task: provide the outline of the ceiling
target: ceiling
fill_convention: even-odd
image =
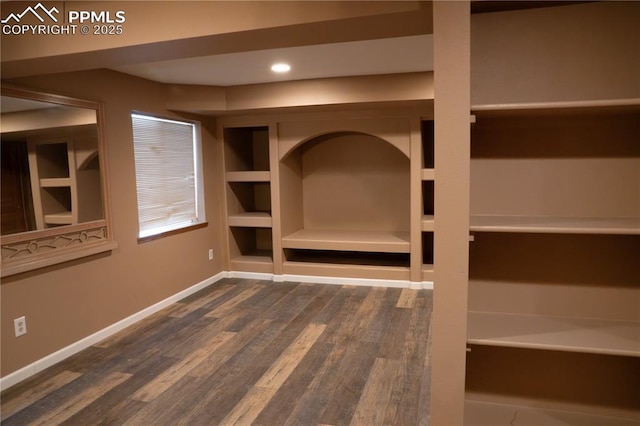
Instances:
[[[283,48],[259,50],[126,65],[112,68],[117,71],[155,81],[164,83],[217,86],[230,86],[287,81],[362,75],[390,74],[429,71],[433,71],[433,36],[430,34],[418,35],[347,42],[311,45]],[[474,0],[472,4],[472,13],[482,13],[564,5],[584,2],[585,1],[508,1]],[[285,74],[271,73],[270,66],[277,62],[285,62],[291,65],[291,71]]]
[[[421,72],[433,70],[432,48],[433,38],[430,32],[430,11],[425,2],[419,8],[397,13],[377,14],[303,24],[225,33],[165,41],[147,42],[121,46],[117,43],[108,49],[45,57],[34,57],[2,62],[2,72],[6,79],[34,75],[46,67],[51,72],[62,72],[107,67],[111,69],[162,83],[219,86],[234,86],[260,83],[340,77]],[[472,13],[482,13],[534,7],[542,7],[579,3],[575,1],[510,1],[472,0]],[[273,74],[269,67],[276,61],[288,62],[292,68],[288,74]],[[16,44],[16,51],[20,52],[20,45]]]
[[[180,59],[123,66],[112,68],[117,71],[164,83],[222,86],[230,86],[272,82],[360,75],[391,74],[433,70],[432,50],[433,40],[432,34],[401,37],[263,50]],[[274,62],[285,62],[291,65],[291,71],[285,74],[275,74],[269,69]]]

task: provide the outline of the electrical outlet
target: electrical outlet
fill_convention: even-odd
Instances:
[[[26,322],[26,318],[27,317],[24,316],[14,319],[14,322],[15,336],[18,337],[27,333]]]
[[[214,252],[213,249],[209,249],[208,254],[209,260],[213,260],[214,256]]]

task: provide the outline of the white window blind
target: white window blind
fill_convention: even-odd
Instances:
[[[189,226],[204,221],[204,211],[201,205],[201,175],[199,171],[199,131],[194,123],[164,119],[133,113],[132,118],[135,159],[139,228],[139,238],[145,237]]]

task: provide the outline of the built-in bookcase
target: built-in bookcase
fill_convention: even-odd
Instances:
[[[526,419],[540,421],[555,410],[567,411],[567,424],[630,424],[640,408],[630,395],[637,393],[637,374],[640,363],[640,268],[637,263],[640,246],[640,98],[539,104],[482,105],[472,108],[477,121],[472,125],[471,194],[471,230],[475,235],[470,251],[468,339],[472,351],[468,354],[467,401],[469,423],[522,410]]]
[[[249,272],[260,272],[273,273],[273,248],[271,206],[271,178],[269,158],[269,126],[256,126],[254,127],[226,127],[223,132],[225,159],[227,222],[229,229],[229,253],[230,267],[234,270]]]
[[[346,114],[338,121],[320,113],[313,121],[297,113],[281,114],[265,125],[246,125],[254,121],[249,117],[230,117],[221,121],[220,132],[224,147],[226,221],[228,229],[229,268],[234,271],[344,278],[354,278],[415,283],[420,288],[420,282],[432,283],[434,274],[434,198],[435,184],[434,121],[429,119],[431,107],[426,105],[424,109],[388,116],[376,113],[374,118],[363,118],[358,114]]]
[[[470,202],[470,229],[474,239],[470,242],[468,298],[466,393],[465,424],[472,425],[542,424],[547,425],[639,425],[638,381],[640,365],[640,105],[638,77],[640,58],[637,53],[639,5],[633,2],[592,2],[575,5],[472,15],[472,103]]]

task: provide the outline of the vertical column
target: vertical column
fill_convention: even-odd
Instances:
[[[468,270],[470,131],[469,119],[470,105],[470,6],[468,1],[433,1],[434,37],[435,153],[435,168],[437,172],[435,183],[435,260],[435,278],[432,337],[431,425],[446,426],[463,425],[465,378],[466,336]]]
[[[273,255],[273,271],[274,275],[283,275],[283,261],[282,244],[281,219],[280,187],[279,178],[279,158],[278,141],[277,122],[271,122],[269,125],[269,144],[270,178],[271,204]]]
[[[421,123],[419,117],[416,117],[411,120],[410,135],[410,204],[410,226],[411,232],[410,236],[411,246],[410,271],[410,279],[412,283],[412,287],[420,288],[419,283],[422,279],[422,235],[421,228],[422,206],[422,183],[421,179],[422,155]]]
[[[216,126],[216,143],[220,169],[222,175],[223,189],[221,192],[221,215],[222,227],[221,229],[224,243],[222,245],[222,250],[223,260],[222,267],[224,271],[231,271],[230,260],[230,231],[228,225],[228,204],[227,199],[228,185],[226,177],[226,144],[224,132],[224,127],[221,123]]]
[[[71,211],[70,209],[71,216],[69,220],[71,224],[78,224],[79,205],[77,175],[77,168],[75,152],[75,144],[71,139],[66,143],[67,149],[67,157],[69,181],[69,186],[71,194]]]

